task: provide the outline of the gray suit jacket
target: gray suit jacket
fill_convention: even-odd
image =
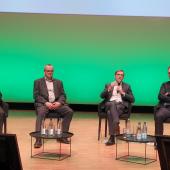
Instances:
[[[160,104],[160,105],[164,106],[168,105],[166,106],[170,106],[170,94],[168,95],[166,95],[164,94],[168,92],[169,94],[170,92],[170,81],[168,81],[162,84],[159,92],[158,97]]]
[[[45,78],[40,78],[42,79],[38,79],[34,81],[34,88],[33,92],[35,101],[35,106],[37,107],[42,106],[47,102],[49,101],[49,97],[47,87],[46,85]],[[66,96],[64,90],[63,84],[62,81],[61,81],[57,79],[53,79],[54,90],[55,96],[55,101],[59,102],[64,105],[66,101]]]
[[[126,83],[122,82],[122,88],[125,93],[125,96],[122,96],[122,99],[124,106],[128,108],[130,103],[133,103],[135,101],[130,85],[129,85]],[[104,103],[110,100],[110,99],[112,95],[113,89],[109,92],[108,93],[107,88],[109,84],[107,84],[106,83],[105,88],[101,94],[100,97],[104,99],[103,103]]]

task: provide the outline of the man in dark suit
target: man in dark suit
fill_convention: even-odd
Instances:
[[[63,85],[62,81],[53,78],[53,70],[54,72],[53,65],[49,64],[44,67],[44,77],[40,79],[34,81],[34,92],[35,106],[37,114],[36,125],[36,131],[40,131],[42,122],[45,117],[46,114],[50,111],[56,112],[56,115],[60,113],[63,118],[62,125],[62,131],[64,132],[68,132],[69,130],[70,123],[72,119],[73,114],[73,110],[66,104],[66,96]],[[42,146],[42,142],[41,141],[38,137],[33,147],[38,148]],[[70,142],[65,137],[61,142],[68,144]]]
[[[4,121],[4,117],[7,117],[8,115],[8,104],[3,101],[2,98],[2,94],[0,91],[0,133],[1,135]]]
[[[155,110],[155,135],[163,135],[163,123],[165,119],[170,118],[170,81],[167,81],[162,84],[158,95],[159,103],[157,106]],[[168,68],[168,75],[170,79],[170,65]]]
[[[127,110],[128,110],[129,104],[134,102],[134,98],[130,85],[126,84],[127,83],[122,82],[124,77],[124,72],[123,70],[119,70],[115,72],[115,81],[111,82],[110,84],[106,84],[104,89],[100,96],[102,97],[100,98],[104,98],[104,102],[107,114],[108,119],[109,133],[110,137],[108,141],[107,140],[106,145],[111,145],[115,144],[115,139],[116,129],[118,125],[119,121],[119,116]]]

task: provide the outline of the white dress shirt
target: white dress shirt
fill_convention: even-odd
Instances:
[[[110,97],[110,101],[122,102],[122,98],[120,93],[117,91],[118,86],[114,86],[111,98]],[[120,87],[121,87],[121,86],[120,85]]]
[[[51,102],[51,103],[55,101],[55,97],[54,90],[53,81],[50,81],[46,79],[46,83],[49,97],[49,102]]]

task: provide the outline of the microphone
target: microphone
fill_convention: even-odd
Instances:
[[[118,83],[118,87],[119,87],[121,83],[119,81]],[[117,92],[118,93],[119,93],[118,89]]]

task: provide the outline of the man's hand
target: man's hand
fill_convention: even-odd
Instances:
[[[165,94],[166,96],[170,96],[170,92],[166,92]]]
[[[117,88],[117,92],[121,94],[121,95],[125,95],[125,92],[123,91],[121,86],[118,86]]]
[[[46,102],[45,105],[48,109],[53,110],[53,104],[49,102]]]
[[[60,107],[61,105],[62,104],[58,102],[54,102],[53,105],[53,110],[54,110]]]
[[[116,87],[116,83],[112,82],[114,83],[109,84],[107,87],[107,91],[110,92],[114,87],[115,85]]]

